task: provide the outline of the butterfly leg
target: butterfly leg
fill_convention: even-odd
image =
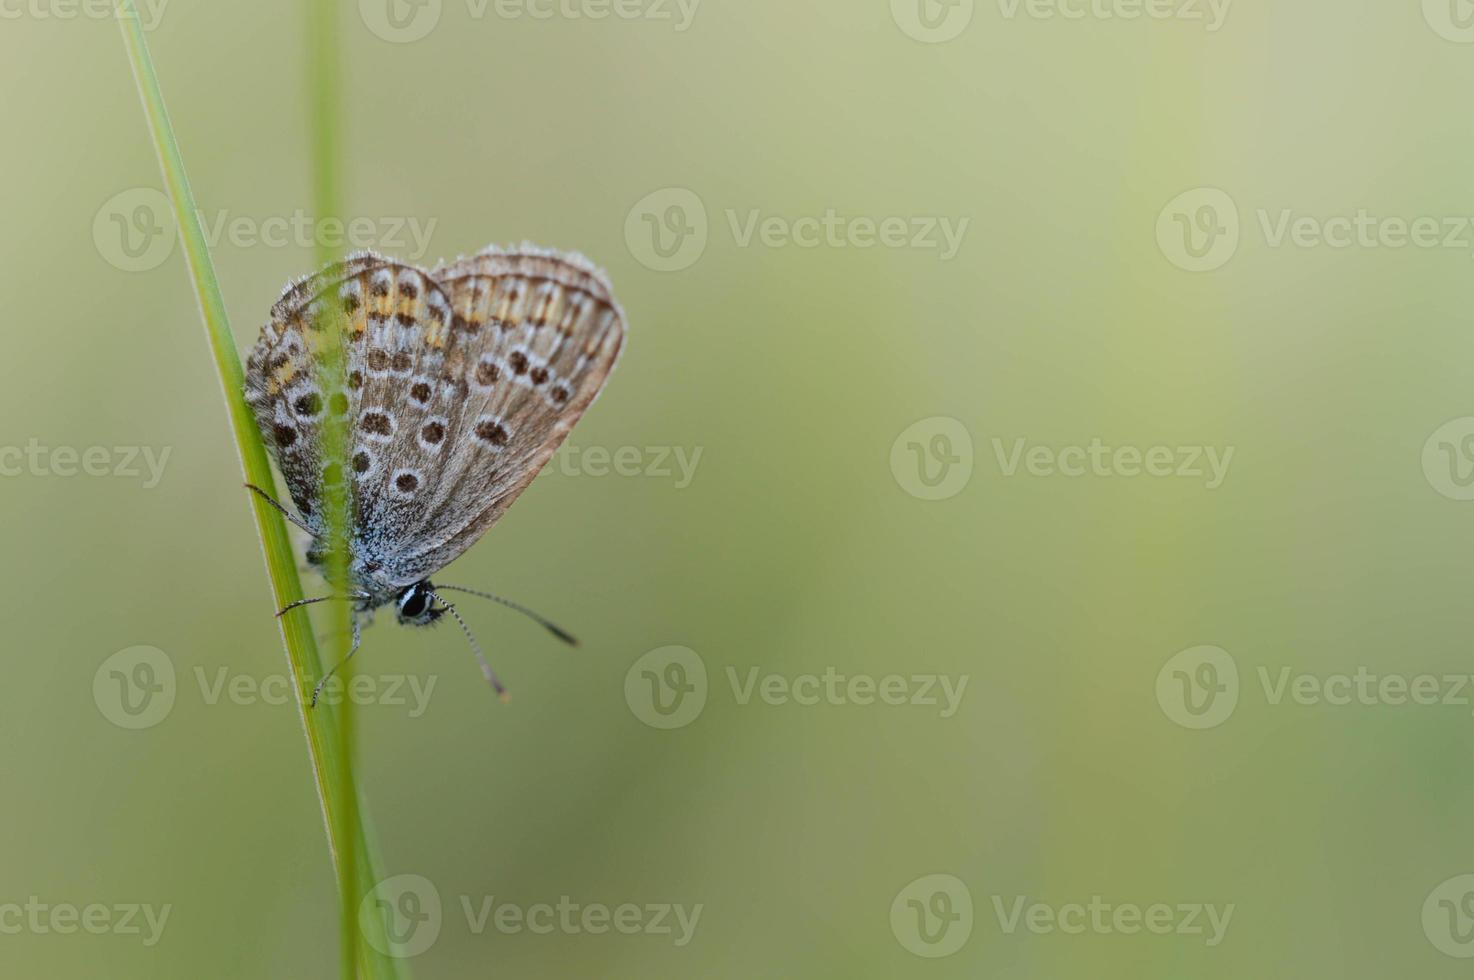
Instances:
[[[293,602],[279,610],[276,615],[278,619],[294,609],[313,604],[331,601],[352,601],[365,600],[371,598],[367,593],[360,592],[345,596],[338,596],[334,595],[311,598],[306,598]]]
[[[355,615],[352,621],[352,642],[350,650],[343,660],[330,669],[317,684],[312,693],[310,707],[316,707],[322,689],[335,672],[354,655],[361,645],[361,628],[359,618]]]
[[[315,538],[319,537],[318,533],[311,528],[303,521],[291,512],[284,506],[265,491],[256,485],[247,483],[245,487],[252,491],[265,501],[285,518],[296,526]]]

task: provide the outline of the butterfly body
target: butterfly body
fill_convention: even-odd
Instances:
[[[494,247],[429,270],[366,252],[288,285],[247,362],[245,396],[306,528],[313,536],[308,562],[322,566],[327,532],[322,504],[325,486],[346,480],[352,504],[349,571],[361,615],[393,602],[401,622],[424,624],[435,621],[429,576],[462,554],[492,526],[544,466],[603,387],[622,349],[626,321],[604,274],[580,257],[525,246],[507,251]],[[322,432],[330,413],[344,419],[350,437],[346,460],[324,458]],[[324,383],[327,330],[337,330],[345,355],[345,379],[340,387]]]

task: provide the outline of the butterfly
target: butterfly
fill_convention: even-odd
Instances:
[[[605,274],[581,256],[526,246],[505,250],[495,247],[426,269],[365,251],[287,285],[248,360],[244,396],[300,515],[295,515],[262,488],[248,486],[314,539],[306,551],[309,564],[323,569],[328,550],[323,488],[347,482],[351,504],[349,572],[352,594],[300,600],[278,614],[315,602],[352,601],[352,656],[376,610],[391,603],[400,624],[427,627],[448,613],[460,624],[487,680],[504,700],[507,694],[464,620],[440,592],[453,591],[490,599],[530,616],[567,643],[577,643],[570,634],[523,606],[479,590],[433,584],[430,578],[479,540],[538,474],[603,388],[624,346],[625,317]],[[329,391],[318,368],[324,349],[322,330],[340,329],[347,383]],[[343,419],[350,435],[346,461],[325,459],[321,440],[329,414]],[[314,706],[331,669],[312,693]]]

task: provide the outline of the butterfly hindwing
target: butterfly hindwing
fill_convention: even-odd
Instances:
[[[324,322],[336,285],[388,262],[376,256],[362,255],[290,284],[272,309],[271,316],[247,362],[244,397],[252,410],[267,447],[281,471],[293,501],[309,525],[321,529],[320,501],[323,477],[321,448],[322,428],[326,411],[350,417],[357,410],[357,392],[348,390],[324,391],[319,374],[316,352],[321,346],[317,325]]]

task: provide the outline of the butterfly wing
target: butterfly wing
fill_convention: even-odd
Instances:
[[[403,584],[420,580],[452,561],[478,540],[534,479],[602,389],[622,350],[626,323],[605,276],[584,258],[529,247],[508,251],[493,248],[436,269],[431,274],[450,301],[452,342],[440,370],[442,390],[455,393],[446,403],[446,446],[444,466],[414,520],[391,545],[398,555],[394,567]]]
[[[478,540],[534,478],[602,388],[623,346],[624,318],[603,275],[583,258],[525,247],[514,251],[491,249],[429,272],[365,252],[287,288],[248,363],[246,396],[299,509],[313,526],[323,481],[341,478],[333,463],[324,468],[318,449],[323,412],[343,412],[353,421],[350,462],[355,510],[355,550],[381,571],[385,585],[410,585],[448,563]],[[332,306],[344,311],[348,390],[323,392],[314,373],[315,317]]]
[[[271,310],[271,315],[247,361],[244,395],[271,455],[281,471],[293,501],[309,525],[321,530],[320,503],[324,462],[320,453],[322,428],[327,412],[356,417],[360,397],[358,389],[325,392],[319,374],[320,325],[332,322],[325,316],[340,304],[347,311],[350,333],[363,327],[362,311],[356,317],[352,299],[342,299],[338,293],[350,294],[359,279],[396,266],[389,260],[370,253],[361,253],[322,271],[290,283]],[[341,474],[329,471],[329,476],[341,479]]]

